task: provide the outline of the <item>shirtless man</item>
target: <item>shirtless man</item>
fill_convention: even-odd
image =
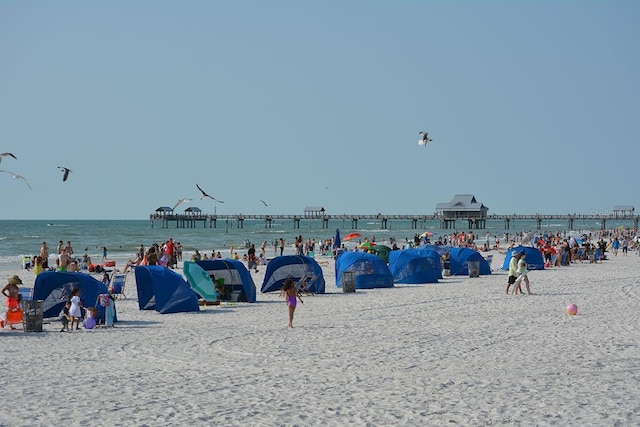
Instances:
[[[64,251],[66,255],[70,257],[74,252],[70,241],[67,241],[66,247],[65,247]]]
[[[70,257],[67,255],[65,251],[63,251],[63,252],[59,254],[56,260],[57,266],[57,271],[67,271],[67,267],[71,261]]]
[[[40,256],[42,260],[42,265],[43,271],[48,269],[48,261],[49,255],[47,243],[43,241],[41,247],[40,252]]]

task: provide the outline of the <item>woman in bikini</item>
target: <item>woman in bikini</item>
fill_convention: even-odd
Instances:
[[[285,297],[288,308],[289,318],[289,322],[286,328],[293,328],[293,320],[294,314],[298,298],[302,304],[303,301],[294,283],[291,279],[286,279],[284,285],[282,289],[282,293]]]

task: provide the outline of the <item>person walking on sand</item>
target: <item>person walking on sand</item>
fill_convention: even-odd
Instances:
[[[514,288],[511,294],[523,293],[521,287],[521,282],[524,280],[527,292],[529,295],[531,294],[530,289],[530,284],[529,280],[527,276],[528,271],[528,267],[527,263],[525,259],[527,254],[523,251],[519,253],[521,254],[518,262],[518,266],[517,270],[518,276],[514,284]]]
[[[518,263],[520,258],[520,253],[513,250],[512,256],[509,263],[508,278],[508,283],[506,289],[506,294],[509,295],[510,286],[514,284],[516,280],[518,275],[517,271],[518,267]]]
[[[289,323],[287,324],[287,328],[293,328],[293,319],[295,310],[297,303],[299,299],[300,303],[304,303],[294,283],[291,279],[286,279],[281,293],[285,296],[287,307],[288,305]]]

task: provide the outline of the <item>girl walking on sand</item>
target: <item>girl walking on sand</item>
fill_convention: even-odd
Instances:
[[[297,303],[298,299],[300,303],[304,303],[294,283],[291,279],[286,279],[286,280],[282,289],[281,295],[284,294],[288,308],[289,318],[289,322],[286,328],[293,328],[293,319],[295,310]]]

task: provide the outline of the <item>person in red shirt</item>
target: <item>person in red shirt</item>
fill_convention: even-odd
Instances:
[[[177,263],[175,255],[175,246],[172,238],[169,238],[168,242],[166,244],[165,253],[169,260],[168,263],[168,267],[172,269],[175,265],[177,268]]]

